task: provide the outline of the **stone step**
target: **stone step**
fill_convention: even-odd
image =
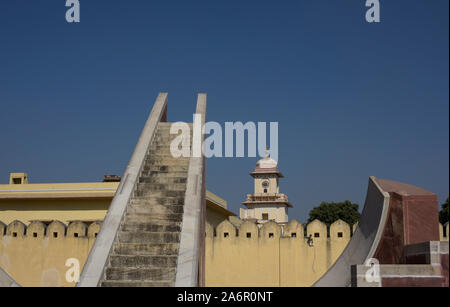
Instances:
[[[189,158],[172,158],[156,159],[150,158],[146,160],[144,164],[144,171],[146,166],[188,166],[189,162]]]
[[[173,140],[170,136],[155,136],[150,145],[149,150],[153,150],[151,149],[157,146],[170,146],[170,145]]]
[[[138,183],[137,186],[137,191],[185,191],[186,189],[186,184],[184,183],[174,183],[170,184],[158,183]]]
[[[169,136],[174,137],[181,136],[183,132],[183,137],[187,137],[189,134],[192,139],[193,133],[193,129],[190,129],[189,133],[188,133],[185,131],[181,131],[181,129],[176,129],[172,130],[173,133],[169,133],[171,132],[171,129],[169,128],[166,128],[162,129],[158,129],[156,136]]]
[[[134,192],[134,196],[133,198],[137,200],[143,199],[147,199],[150,197],[175,197],[184,199],[185,193],[185,191],[174,191],[168,190],[170,191],[164,190],[166,191],[161,190],[157,191],[146,191],[138,190]]]
[[[110,262],[112,267],[153,267],[177,267],[177,256],[150,256],[128,255],[112,255],[110,258]]]
[[[165,184],[184,184],[188,181],[187,180],[186,176],[182,177],[170,177],[158,176],[160,177],[152,176],[143,176],[139,178],[139,183],[146,183]]]
[[[158,124],[158,128],[172,127],[170,126],[176,122],[159,122]],[[189,126],[192,127],[193,125],[193,123],[185,123]]]
[[[190,153],[187,153],[186,157],[185,155],[184,157],[182,152],[181,154],[177,151],[173,151],[173,152],[169,149],[157,149],[159,150],[150,149],[148,153],[147,158],[164,158],[179,159],[183,159],[181,158],[187,159],[191,157]]]
[[[109,259],[109,264],[106,269],[104,279],[100,286],[109,287],[174,286],[184,207],[184,202],[190,157],[175,158],[170,151],[174,139],[178,138],[180,134],[170,134],[171,123],[159,123],[156,134],[147,153],[137,186],[127,206],[125,216],[120,225]],[[192,128],[190,135],[183,136],[185,140],[192,141]]]
[[[163,233],[165,232],[124,232],[122,231],[118,233],[119,242],[122,243],[176,243],[180,241],[180,234],[175,232]]]
[[[109,281],[104,281],[101,283],[101,287],[171,287],[174,285],[174,281],[167,280],[165,281],[144,281],[122,280],[119,281],[115,280],[107,280]]]
[[[180,205],[171,205],[151,204],[153,205],[145,204],[130,204],[127,208],[127,213],[139,215],[140,214],[171,214],[176,213],[174,214],[183,213],[184,211],[184,206]]]
[[[181,131],[175,131],[172,135],[169,130],[166,131],[159,131],[152,140],[152,144],[158,143],[162,141],[165,141],[170,140],[170,142],[176,139],[176,143],[173,144],[178,145],[184,143],[189,144],[190,141],[192,144],[193,135],[192,131],[188,134],[184,134],[182,135]]]
[[[148,199],[148,197],[165,197],[165,196],[169,197],[173,197],[184,198],[185,192],[186,191],[167,191],[161,190],[157,191],[153,190],[138,190],[134,192],[134,196],[133,199],[139,200]]]
[[[175,122],[160,122],[159,124],[158,122],[157,130],[160,131],[165,131],[170,130],[170,129]],[[192,131],[193,124],[191,123],[186,123],[191,129]]]
[[[156,153],[157,152],[161,150],[162,151],[170,150],[169,151],[170,153],[171,144],[165,144],[167,143],[161,144],[157,144],[159,143],[155,142],[150,146],[150,150]],[[149,152],[150,154],[150,151]]]
[[[190,154],[187,154],[189,155],[185,157],[181,155],[176,156],[177,152],[172,153],[170,150],[161,150],[155,151],[151,150],[146,157],[146,159],[178,159],[182,160],[182,159],[186,160],[190,158]]]
[[[152,170],[154,171],[150,171],[142,172],[140,178],[187,178],[187,170],[185,171],[161,172],[163,171],[156,170]]]
[[[189,167],[189,163],[182,163],[179,161],[165,161],[157,162],[155,161],[152,163],[145,164],[145,165],[142,169],[142,171],[146,171],[149,169],[144,169],[144,167],[185,167],[186,169]],[[165,171],[160,171],[163,172]]]
[[[142,206],[146,205],[150,206],[155,204],[167,206],[171,206],[175,205],[182,206],[184,205],[184,197],[165,197],[147,196],[149,197],[141,198],[132,198],[129,203],[131,205],[142,205]]]
[[[146,174],[150,174],[152,172],[166,173],[181,172],[188,172],[188,165],[174,165],[162,166],[148,165],[143,167],[142,171],[142,175]]]
[[[140,222],[149,223],[158,221],[162,220],[171,221],[181,222],[183,217],[183,213],[153,213],[153,212],[148,214],[140,213],[138,214],[127,212],[125,218],[125,222]]]
[[[138,232],[142,231],[155,232],[181,232],[181,222],[179,222],[160,220],[160,221],[146,222],[125,222],[121,224],[120,232],[121,231]]]
[[[158,126],[157,131],[158,135],[159,134],[169,133],[171,130],[176,132],[181,133],[181,129],[178,129],[181,127],[174,127],[172,130],[172,123],[171,125],[163,126]],[[188,123],[189,128],[191,135],[193,132],[192,125],[189,125]]]
[[[153,137],[151,145],[152,144],[163,142],[164,143],[168,141],[169,141],[169,143],[176,138],[178,138],[177,143],[179,144],[182,140],[186,142],[186,141],[190,142],[192,140],[193,136],[192,130],[189,135],[185,134],[186,135],[181,136],[181,132],[173,133],[175,134],[170,134],[170,133],[169,129],[165,131],[158,131],[154,138]]]
[[[174,139],[178,137],[179,137],[179,140],[183,139],[184,140],[188,139],[186,140],[192,139],[193,135],[193,131],[191,129],[190,134],[186,134],[182,135],[181,131],[176,131],[172,134],[171,134],[169,129],[166,130],[163,130],[157,131],[157,133],[152,141],[154,142],[159,139],[168,139],[166,138]]]
[[[157,146],[171,146],[172,143],[176,137],[177,136],[165,135],[157,135],[152,141],[150,145],[149,150],[151,150]],[[182,138],[177,140],[172,146],[176,146],[184,142],[189,142],[189,138],[187,136],[186,138]]]
[[[190,156],[184,157],[186,156],[173,156],[170,151],[166,152],[162,151],[155,151],[155,152],[147,154],[145,160],[154,159],[152,160],[163,159],[174,159],[185,162],[189,160]]]
[[[158,125],[157,129],[157,133],[163,133],[167,132],[167,133],[171,130],[175,131],[179,131],[182,129],[178,129],[179,127],[180,126],[172,128],[172,127],[174,123],[170,123],[169,125]],[[191,134],[193,131],[193,127],[192,123],[187,123],[187,124],[190,129],[189,129]]]
[[[116,267],[108,267],[105,272],[106,280],[135,280],[139,281],[144,280],[156,280],[154,281],[163,280],[169,280],[174,279],[175,275],[175,268],[138,268]]]
[[[163,243],[159,244],[137,243],[123,243],[115,242],[112,255],[160,255],[158,256],[167,255],[178,256],[179,243]]]
[[[170,142],[167,142],[169,136],[165,138],[164,136],[160,136],[156,138],[159,138],[157,139],[155,138],[148,149],[155,152],[159,150],[165,151],[168,150],[173,146],[176,150],[177,148],[182,150],[183,142],[178,142],[174,143]],[[180,139],[179,140],[185,141],[189,141],[189,137],[184,137]],[[159,142],[158,142],[159,139],[161,141]]]
[[[170,133],[171,130],[175,132],[181,133],[182,129],[179,129],[184,127],[177,126],[179,127],[173,127],[172,129],[172,123],[171,125],[158,127],[157,132],[159,134]],[[188,124],[189,128],[189,133],[193,134],[193,128],[192,124]],[[187,131],[184,131],[184,129],[183,128],[183,132],[184,132],[187,134]]]

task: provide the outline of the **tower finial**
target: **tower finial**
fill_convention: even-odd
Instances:
[[[266,153],[265,158],[269,158],[270,157],[269,150],[268,146],[266,146]]]

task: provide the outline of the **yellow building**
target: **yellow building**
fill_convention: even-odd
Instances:
[[[90,251],[121,179],[105,175],[105,182],[32,184],[28,183],[28,175],[24,173],[11,173],[9,184],[0,185],[0,267],[4,270],[22,286],[75,286],[75,281],[65,278],[72,267],[67,267],[75,260],[78,264],[78,270],[81,271]],[[206,220],[208,225],[214,227],[235,214],[227,209],[227,201],[207,190],[206,195]]]
[[[68,224],[74,221],[81,221],[87,224],[97,221],[103,221],[116,190],[119,185],[120,178],[115,180],[105,176],[104,182],[66,183],[29,184],[27,173],[10,173],[10,183],[6,185],[0,185],[0,221],[7,225],[15,220],[27,223],[38,221],[48,224],[55,220]],[[215,227],[222,221],[236,215],[227,209],[227,202],[223,199],[208,190],[206,194],[207,216],[207,223]]]

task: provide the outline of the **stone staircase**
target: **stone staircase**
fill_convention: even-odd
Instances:
[[[158,123],[156,133],[146,157],[140,177],[134,192],[127,205],[126,210],[112,248],[100,285],[104,287],[174,286],[175,280],[183,214],[189,158],[173,158],[170,152],[170,142],[177,135],[170,135],[170,123]]]

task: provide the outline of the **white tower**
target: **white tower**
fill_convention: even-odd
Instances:
[[[254,194],[247,194],[247,198],[245,202],[241,203],[247,208],[240,208],[240,218],[243,220],[250,220],[259,223],[264,223],[271,220],[281,224],[286,224],[288,221],[288,208],[293,206],[288,201],[287,195],[279,193],[279,178],[283,177],[277,166],[277,162],[271,158],[267,152],[265,157],[257,162],[255,170],[249,174],[254,178]]]

